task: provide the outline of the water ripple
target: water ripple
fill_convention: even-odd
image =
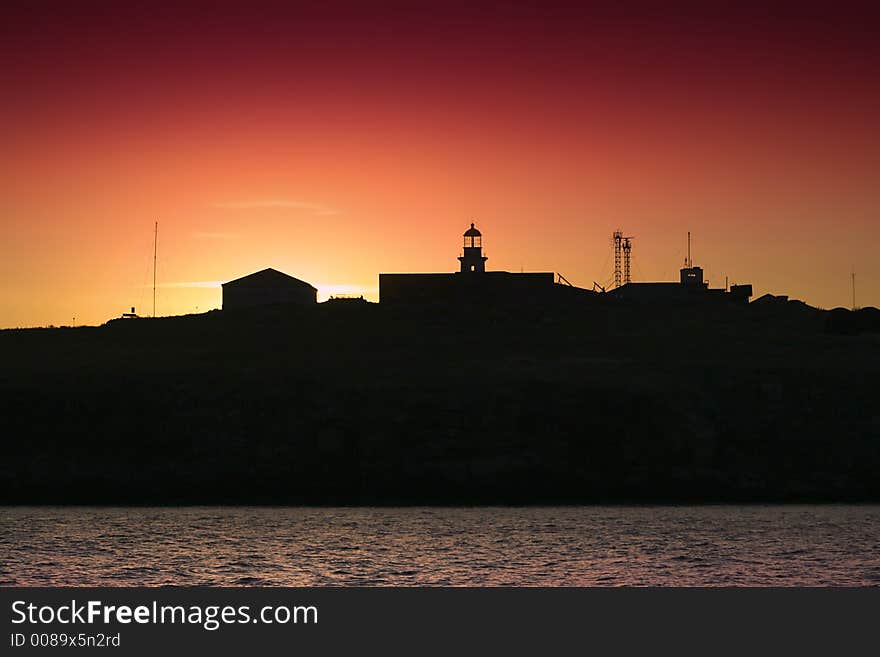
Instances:
[[[266,586],[388,586],[578,585],[697,586],[847,586],[880,584],[880,506],[720,506],[714,507],[392,508],[87,508],[7,507],[0,510],[0,586],[80,585],[151,586],[179,585]]]

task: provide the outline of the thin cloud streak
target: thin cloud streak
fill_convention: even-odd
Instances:
[[[160,283],[155,286],[158,288],[219,288],[226,281],[185,281],[183,282],[170,282]],[[143,285],[144,288],[152,288],[152,285]]]
[[[219,240],[227,240],[236,239],[241,236],[235,233],[213,232],[194,232],[193,236],[198,239]]]
[[[292,209],[309,211],[317,215],[327,216],[340,214],[338,210],[321,204],[303,201],[282,199],[272,199],[270,200],[257,200],[241,201],[221,202],[213,203],[212,207],[223,209],[262,209],[273,208]]]

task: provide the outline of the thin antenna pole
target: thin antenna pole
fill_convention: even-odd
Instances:
[[[687,234],[688,238],[688,251],[687,264],[688,268],[692,268],[691,251],[691,233],[689,230]]]
[[[152,314],[155,319],[156,313],[156,275],[157,253],[158,222],[156,220],[154,228],[154,246],[153,281],[153,312]]]
[[[855,276],[854,267],[851,275],[852,281],[852,310],[855,311],[857,307],[856,306],[856,297]]]

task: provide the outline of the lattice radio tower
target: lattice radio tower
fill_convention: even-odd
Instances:
[[[614,259],[614,288],[621,287],[622,281],[621,265],[623,236],[622,231],[618,230],[613,233]]]
[[[618,230],[613,233],[614,255],[614,288],[619,287],[623,284],[627,284],[631,282],[631,244],[632,236],[624,236],[622,231]]]

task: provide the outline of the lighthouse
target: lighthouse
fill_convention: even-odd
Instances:
[[[461,264],[461,272],[474,273],[484,273],[487,257],[482,255],[481,232],[471,223],[470,228],[464,232],[463,256],[457,257]]]
[[[381,303],[391,305],[397,304],[438,308],[452,308],[459,304],[469,307],[475,303],[490,303],[517,308],[532,302],[539,303],[560,298],[561,294],[569,295],[579,293],[591,297],[595,296],[593,292],[572,287],[561,292],[554,282],[554,274],[550,272],[526,272],[486,271],[487,258],[482,251],[482,234],[472,222],[463,235],[463,249],[459,256],[460,270],[453,273],[379,273],[379,294]]]

